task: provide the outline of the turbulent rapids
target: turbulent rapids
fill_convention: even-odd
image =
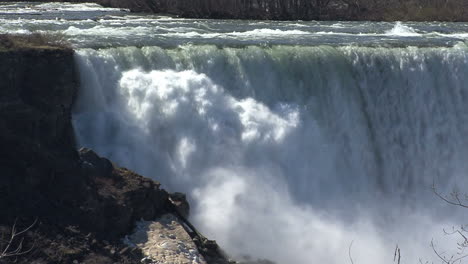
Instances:
[[[0,24],[0,32],[39,32],[59,33],[77,47],[76,61],[79,66],[82,86],[74,114],[75,131],[80,145],[91,147],[103,155],[142,174],[160,180],[169,190],[186,192],[193,205],[191,219],[204,233],[217,240],[230,255],[270,259],[279,263],[348,263],[351,255],[354,263],[391,263],[396,245],[402,250],[402,263],[415,263],[435,260],[430,243],[432,239],[437,248],[456,252],[457,237],[443,236],[443,229],[465,224],[465,211],[447,205],[433,194],[432,185],[445,194],[456,188],[461,192],[467,191],[468,121],[468,24],[408,24],[370,23],[217,21],[131,16],[120,10],[107,10],[94,5],[74,6],[59,4],[61,20],[38,19],[16,5],[6,7],[0,18],[8,22],[12,12],[23,13],[21,28],[14,22]],[[65,12],[72,12],[77,19],[66,21]]]

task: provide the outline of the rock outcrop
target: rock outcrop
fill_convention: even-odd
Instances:
[[[188,205],[181,194],[171,195],[161,188],[159,183],[136,174],[128,169],[121,168],[89,149],[76,150],[71,120],[71,110],[79,85],[73,50],[62,46],[41,44],[37,46],[17,45],[6,36],[0,36],[0,196],[0,263],[94,263],[139,263],[144,256],[138,248],[127,247],[121,239],[133,229],[137,220],[154,220],[166,214],[171,214],[187,228],[186,235],[192,239],[208,263],[228,263],[216,244],[204,238],[197,232],[193,233],[194,227],[186,220]],[[11,241],[5,241],[1,238],[16,234]]]
[[[83,199],[85,180],[77,174],[79,164],[75,161],[79,158],[75,149],[71,119],[71,107],[79,85],[74,65],[72,50],[52,47],[39,49],[23,48],[13,48],[0,51],[0,140],[2,148],[0,150],[0,166],[2,173],[0,180],[1,208],[8,208],[7,216],[20,216],[26,214],[37,216],[48,215],[50,211],[57,207],[72,207],[79,201]]]
[[[183,221],[182,223],[179,218],[171,214],[167,214],[162,216],[154,221],[142,221],[138,223],[135,232],[126,238],[126,242],[131,245],[141,248],[147,258],[148,263],[157,260],[161,263],[197,264],[207,264],[203,256],[201,255],[192,239],[185,230]]]

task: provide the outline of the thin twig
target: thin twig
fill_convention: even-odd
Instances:
[[[452,196],[453,197],[455,198],[456,202],[452,201],[445,197],[440,194],[436,189],[435,184],[433,184],[432,187],[432,189],[435,195],[439,197],[441,199],[449,204],[457,206],[464,208],[468,208],[468,205],[465,204],[460,201],[458,193],[453,193]]]
[[[351,255],[351,250],[354,240],[352,241],[351,242],[349,246],[348,253],[351,264],[354,264],[354,262]]]
[[[443,255],[446,253],[442,252],[438,252],[432,240],[431,242],[431,247],[436,255],[437,255],[437,257],[445,263],[448,264],[453,264],[460,261],[465,258],[468,257],[468,254],[464,255],[461,256],[457,258],[453,255],[449,258]]]
[[[23,255],[28,253],[34,248],[35,244],[35,241],[29,250],[23,250],[23,247],[24,237],[21,238],[16,249],[12,250],[10,250],[10,248],[15,240],[16,239],[21,235],[28,231],[36,224],[38,219],[36,218],[32,224],[26,228],[21,231],[17,232],[17,219],[15,219],[14,223],[11,229],[11,233],[10,238],[2,252],[0,254],[0,259],[8,257],[17,256]]]
[[[400,264],[401,257],[400,248],[399,249],[398,245],[397,243],[394,254],[394,260],[393,260],[394,262],[397,261],[397,264]]]

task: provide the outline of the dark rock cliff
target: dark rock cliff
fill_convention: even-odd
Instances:
[[[78,158],[75,148],[71,123],[71,106],[75,96],[78,85],[73,60],[73,51],[65,49],[12,49],[0,51],[0,74],[1,78],[0,87],[0,140],[2,147],[0,151],[0,165],[2,173],[0,180],[0,192],[4,198],[0,203],[12,206],[7,213],[13,215],[18,215],[22,212],[28,212],[36,216],[47,211],[44,207],[54,207],[54,198],[66,196],[63,200],[71,206],[75,199],[80,199],[81,190],[84,186],[83,179],[76,176],[77,164],[73,161]],[[52,188],[59,185],[62,189]]]
[[[176,203],[171,202],[170,195],[156,182],[119,167],[88,149],[76,150],[71,120],[71,110],[79,85],[73,50],[65,47],[47,46],[34,47],[3,45],[0,37],[0,219],[0,263],[88,263],[139,263],[142,257],[140,250],[127,248],[120,239],[132,230],[137,219],[151,220],[165,213],[175,214],[185,221],[185,217],[180,214],[189,207],[178,209]],[[197,244],[204,255],[221,263],[227,263],[217,246],[213,247],[213,242],[197,235],[198,240],[204,242]],[[25,231],[10,241],[2,238]]]
[[[157,184],[124,170],[110,166],[106,172],[93,165],[94,160],[89,160],[89,151],[77,152],[74,140],[71,119],[71,109],[79,84],[75,67],[73,50],[60,47],[42,46],[38,48],[26,47],[13,47],[0,49],[0,172],[0,206],[1,210],[0,225],[1,237],[10,236],[14,222],[17,230],[34,222],[27,237],[16,237],[7,253],[25,253],[28,246],[33,249],[28,254],[6,257],[0,256],[0,262],[8,263],[14,260],[26,263],[33,261],[40,263],[68,263],[93,253],[97,259],[106,260],[107,256],[100,239],[112,240],[117,238],[132,228],[134,220],[143,217],[153,217],[157,211],[166,206],[167,192],[157,189]],[[132,263],[132,256],[112,258],[124,263]],[[88,238],[96,238],[95,248],[91,249],[88,244]],[[1,252],[7,247],[8,243],[0,240]],[[75,232],[65,233],[68,227],[74,227]],[[24,249],[17,252],[13,251],[19,246]],[[145,188],[143,182],[148,182],[149,188]],[[113,187],[118,182],[120,188]]]

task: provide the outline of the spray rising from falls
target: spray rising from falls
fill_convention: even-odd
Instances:
[[[397,242],[405,253],[402,263],[415,263],[420,259],[431,258],[429,243],[434,236],[442,246],[452,247],[437,237],[447,225],[460,224],[458,216],[444,217],[446,210],[428,189],[434,181],[444,191],[455,184],[461,188],[468,186],[466,181],[468,141],[464,137],[468,131],[468,48],[461,44],[450,48],[432,48],[298,47],[288,46],[229,48],[210,46],[184,46],[172,49],[154,47],[93,50],[87,49],[78,51],[77,58],[81,72],[82,88],[75,108],[74,123],[79,144],[93,148],[103,155],[142,174],[159,180],[171,190],[187,192],[193,205],[192,220],[207,235],[214,238],[233,255],[248,255],[271,259],[281,263],[349,263],[348,248],[352,240],[354,263],[387,263],[393,258],[393,248]]]

